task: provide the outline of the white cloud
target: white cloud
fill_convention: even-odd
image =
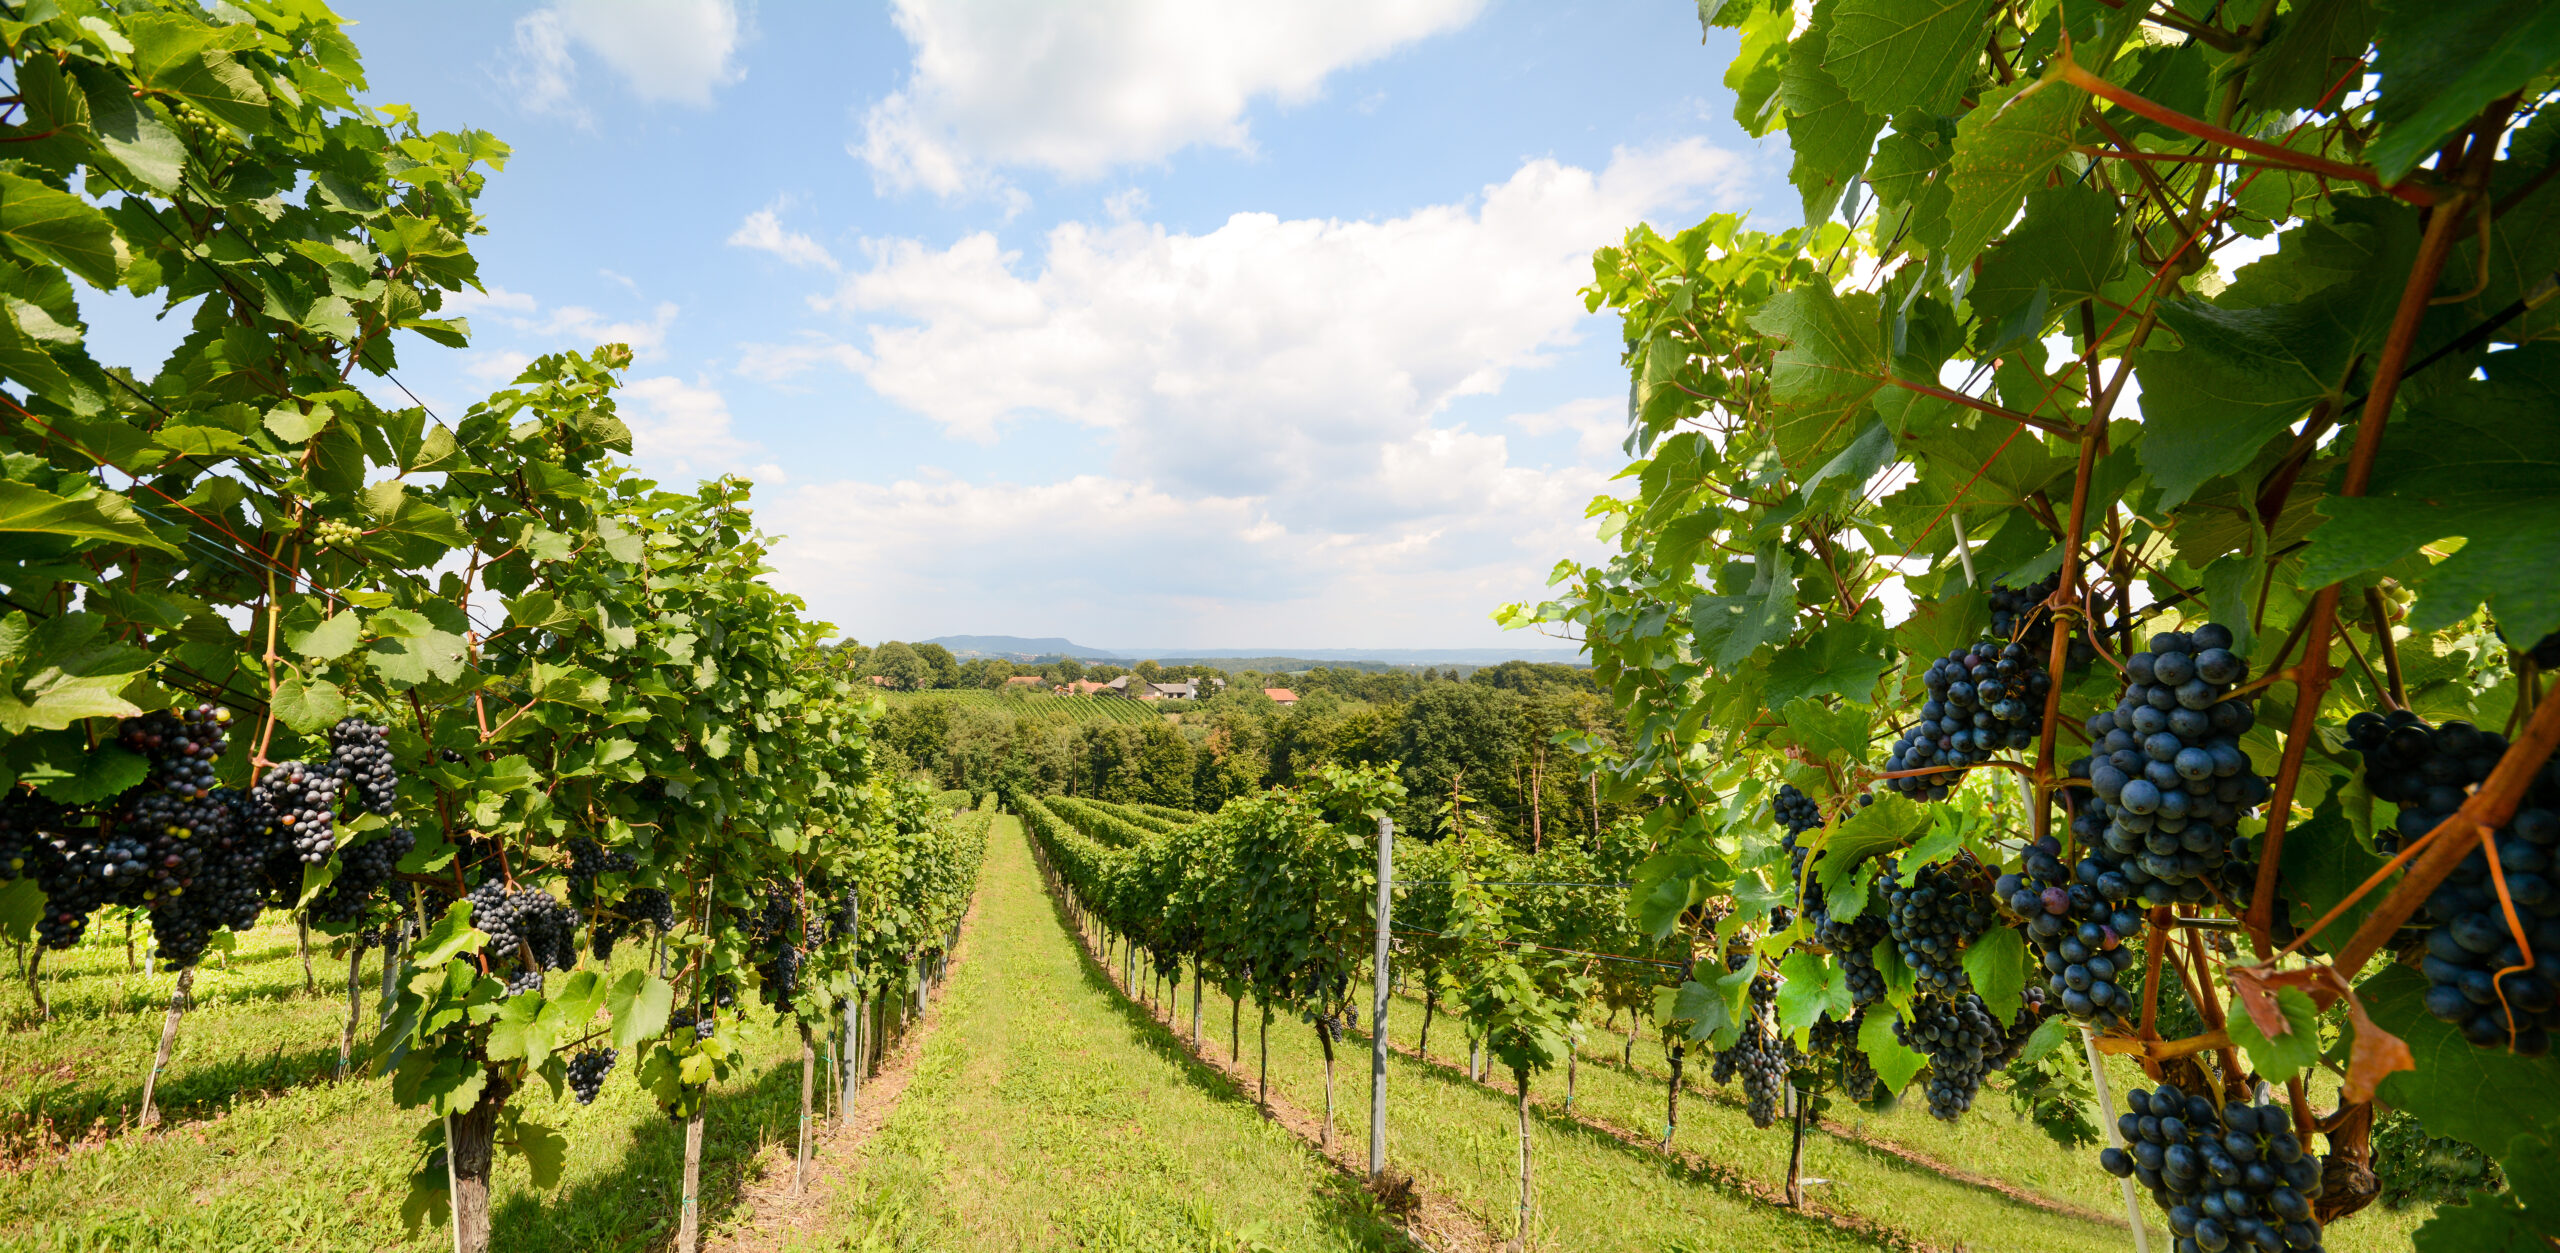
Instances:
[[[726,241],[729,245],[769,252],[792,266],[837,271],[840,267],[829,251],[812,237],[804,233],[788,230],[781,224],[780,213],[789,206],[781,201],[749,215]]]
[[[502,65],[502,76],[528,111],[561,113],[584,120],[587,114],[576,98],[579,49],[602,59],[640,100],[708,106],[716,88],[737,81],[743,73],[734,60],[745,33],[736,0],[560,0],[516,20],[513,48]]]
[[[757,463],[765,451],[762,446],[736,436],[725,398],[717,389],[668,375],[628,380],[620,394],[620,417],[633,430],[634,456],[653,472],[686,480],[748,469],[761,482],[779,484],[786,477],[778,466]]]
[[[814,370],[828,367],[860,375],[870,367],[870,358],[858,348],[824,336],[809,335],[797,342],[784,344],[742,343],[735,371],[742,376],[771,384],[780,384]]]
[[[491,285],[484,291],[465,289],[443,294],[440,313],[466,316],[486,312],[498,312],[529,315],[535,311],[538,302],[531,295],[512,291],[502,286]]]
[[[916,51],[909,82],[868,109],[862,139],[851,146],[885,188],[924,188],[945,196],[990,185],[990,167],[1031,164],[1077,179],[1097,176],[1118,164],[1156,160],[1195,143],[1249,150],[1245,110],[1266,95],[1288,105],[1314,97],[1332,71],[1378,58],[1407,43],[1466,25],[1481,10],[1483,0],[1300,0],[1282,5],[1239,0],[1085,0],[1072,4],[1026,4],[1018,0],[897,0],[895,21]]]
[[[1390,221],[1288,220],[1246,213],[1197,236],[1138,221],[1060,226],[1028,257],[979,234],[938,249],[912,240],[871,241],[825,303],[858,322],[854,345],[824,338],[747,350],[762,377],[840,366],[957,437],[991,441],[1006,427],[1043,419],[1093,430],[1115,450],[1111,469],[1050,483],[973,482],[930,473],[883,483],[810,483],[766,502],[767,524],[791,538],[775,555],[786,585],[861,638],[1022,628],[1022,605],[1042,606],[1039,628],[1106,643],[1380,646],[1507,642],[1485,616],[1500,602],[1538,596],[1557,557],[1601,555],[1582,510],[1619,466],[1624,399],[1592,397],[1470,428],[1450,416],[1459,397],[1497,395],[1516,371],[1548,364],[1598,322],[1580,307],[1592,248],[1621,237],[1628,223],[1741,191],[1741,159],[1694,141],[1619,155],[1600,173],[1534,160],[1469,203],[1429,207]],[[1523,459],[1511,435],[1540,438],[1541,454]]]
[[[1650,151],[1620,153],[1601,174],[1539,159],[1468,205],[1433,206],[1390,221],[1286,220],[1240,213],[1206,235],[1178,234],[1144,222],[1056,227],[1036,268],[983,233],[938,250],[908,239],[865,244],[870,265],[845,277],[829,305],[870,319],[862,375],[878,393],[931,418],[959,437],[991,442],[1004,421],[1047,414],[1113,434],[1123,475],[1192,494],[1277,496],[1290,523],[1384,474],[1384,449],[1418,437],[1455,397],[1496,392],[1512,370],[1540,365],[1579,335],[1589,254],[1641,217],[1732,193],[1744,169],[1738,157],[1693,140]]]

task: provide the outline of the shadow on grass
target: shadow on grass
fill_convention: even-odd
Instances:
[[[232,1106],[281,1094],[285,1090],[327,1082],[334,1073],[339,1054],[335,1044],[287,1052],[280,1045],[266,1057],[246,1056],[170,1069],[153,1096],[166,1124],[211,1118]],[[0,1139],[14,1140],[38,1134],[46,1123],[57,1133],[76,1136],[103,1118],[111,1124],[126,1124],[138,1114],[144,1076],[138,1068],[105,1085],[89,1087],[68,1084],[36,1087],[11,1101],[0,1113]],[[119,1135],[133,1129],[127,1125],[116,1128]]]
[[[1040,880],[1037,885],[1061,931],[1058,938],[1075,951],[1085,986],[1099,994],[1126,1027],[1129,1039],[1154,1053],[1191,1090],[1214,1102],[1262,1115],[1258,1102],[1245,1094],[1244,1084],[1200,1059],[1182,1037],[1120,991],[1093,953],[1087,949],[1063,901]],[[1392,1223],[1363,1184],[1325,1160],[1317,1181],[1320,1219],[1334,1233],[1367,1250],[1412,1249],[1416,1245]],[[1031,870],[1038,881],[1037,862]]]
[[[541,1253],[598,1250],[650,1251],[670,1246],[679,1217],[685,1123],[652,1114],[631,1123],[632,1143],[616,1163],[585,1181],[553,1193],[509,1190],[492,1213],[492,1247]],[[765,1067],[748,1089],[715,1095],[706,1111],[699,1206],[706,1233],[737,1213],[752,1162],[767,1146],[797,1139],[800,1066],[796,1057]]]

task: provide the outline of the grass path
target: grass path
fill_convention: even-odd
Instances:
[[[1193,1062],[1171,1035],[1121,998],[1086,962],[1047,898],[1015,820],[1000,817],[982,882],[969,959],[953,976],[937,1023],[899,1106],[863,1152],[861,1171],[840,1190],[827,1236],[787,1244],[790,1249],[968,1249],[1223,1250],[1259,1246],[1277,1250],[1389,1249],[1403,1241],[1363,1191],[1239,1097],[1225,1080]]]

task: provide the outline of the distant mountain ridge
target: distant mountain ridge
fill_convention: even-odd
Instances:
[[[1461,665],[1486,666],[1517,659],[1536,663],[1583,664],[1582,650],[1570,648],[1338,649],[1102,649],[1083,646],[1061,637],[1021,637],[998,635],[952,635],[921,641],[939,645],[960,657],[996,657],[1026,661],[1042,658],[1071,657],[1083,660],[1129,663],[1150,658],[1166,664],[1240,658],[1274,658],[1315,662],[1372,662],[1395,666]]]

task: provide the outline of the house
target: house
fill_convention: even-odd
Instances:
[[[895,687],[895,682],[886,675],[874,675],[866,676],[869,682],[875,686],[886,688]]]
[[[1263,694],[1276,703],[1285,706],[1292,706],[1298,703],[1299,698],[1293,690],[1285,688],[1263,688]]]
[[[1037,675],[1017,675],[1006,678],[1004,686],[1008,690],[1039,690],[1046,682],[1044,677]]]
[[[1184,700],[1198,699],[1199,694],[1197,681],[1187,680],[1179,683],[1151,683],[1146,685],[1149,693],[1139,698],[1149,700],[1179,699]]]
[[[1114,690],[1110,684],[1101,681],[1087,680],[1077,680],[1061,686],[1065,693],[1083,696],[1095,695]]]

